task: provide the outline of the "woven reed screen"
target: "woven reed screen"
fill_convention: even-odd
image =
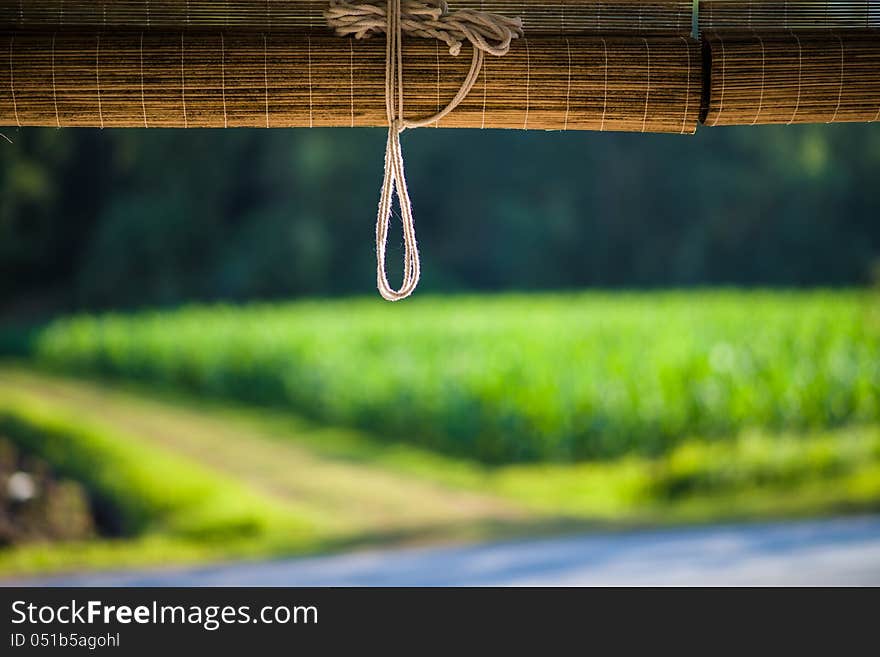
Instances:
[[[319,35],[232,33],[58,34],[25,32],[0,35],[0,53],[9,53],[10,67],[0,66],[0,122],[14,125],[136,127],[197,127],[378,126],[387,124],[384,101],[384,42],[379,39],[359,41]],[[479,84],[455,112],[443,120],[441,126],[693,132],[700,110],[700,45],[683,38],[548,37],[518,41],[507,57],[487,57]],[[406,108],[413,117],[433,114],[454,95],[471,62],[468,56],[451,57],[435,42],[416,38],[406,43]]]
[[[323,14],[328,2],[321,0],[0,0],[0,25],[34,29],[92,27],[172,30],[218,28],[237,30],[325,30]],[[573,34],[584,32],[662,33],[669,35],[688,34],[691,30],[692,0],[499,0],[452,0],[451,5],[456,9],[474,9],[522,17],[527,34]]]
[[[699,4],[699,24],[703,31],[761,31],[776,32],[793,30],[846,29],[880,29],[880,2],[876,0],[702,0]]]
[[[880,39],[875,31],[856,32],[786,33],[710,33],[705,35],[710,64],[708,77],[710,84],[704,121],[708,126],[723,125],[865,121],[880,121]]]
[[[880,120],[880,0],[701,0],[695,14],[693,0],[451,0],[452,8],[480,9],[524,17],[526,34],[504,58],[487,57],[478,83],[463,103],[439,125],[446,127],[476,127],[693,132],[700,118],[708,125]],[[383,38],[359,41],[331,36],[323,21],[324,0],[0,0],[0,124],[18,126],[218,127],[385,126],[384,99],[385,51]],[[469,54],[452,58],[440,42],[409,38],[405,45],[406,113],[410,118],[433,114],[454,96],[469,67]],[[688,37],[694,17],[702,30],[701,42]]]
[[[699,7],[699,21],[702,31],[705,68],[703,122],[709,126],[746,124],[875,121],[880,119],[880,2],[876,0],[755,0],[704,0]]]
[[[238,30],[323,30],[323,14],[326,4],[323,0],[0,0],[0,25],[29,29],[62,28],[120,28],[172,30],[220,28]],[[691,32],[693,0],[454,0],[453,6],[523,16],[526,32],[534,34],[573,34],[581,32],[608,32],[683,34]],[[736,30],[861,29],[880,28],[880,3],[875,0],[699,0],[698,11],[700,28],[707,31]]]

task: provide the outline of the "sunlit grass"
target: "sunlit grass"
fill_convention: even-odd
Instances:
[[[0,401],[0,432],[24,451],[44,457],[58,474],[82,482],[94,497],[113,513],[124,536],[137,538],[137,542],[103,541],[65,546],[65,566],[150,560],[156,546],[176,546],[174,552],[219,556],[274,542],[301,549],[313,542],[321,527],[319,518],[282,504],[194,461],[154,447],[137,436],[103,425],[63,407],[34,398],[4,395]],[[23,561],[36,567],[53,565],[57,546],[36,545],[19,550],[0,551],[0,569]]]
[[[32,573],[74,569],[185,564],[226,559],[293,555],[365,545],[386,545],[404,542],[466,540],[594,528],[611,529],[672,523],[771,518],[880,509],[880,425],[855,425],[817,432],[787,433],[747,430],[720,441],[691,436],[660,456],[630,455],[616,459],[573,463],[486,465],[474,460],[440,454],[406,442],[390,442],[359,431],[315,424],[289,413],[154,393],[140,386],[126,390],[0,367],[0,429],[20,446],[44,457],[60,472],[84,482],[94,494],[105,496],[129,520],[129,537],[78,544],[32,545],[0,550],[0,573]]]
[[[57,321],[35,335],[30,351],[36,361],[58,371],[106,376],[289,410],[324,423],[362,429],[382,437],[488,463],[560,461],[664,454],[688,436],[724,439],[750,428],[778,431],[813,431],[880,420],[880,322],[876,296],[866,292],[716,292],[427,298],[396,306],[365,300],[228,307],[195,307],[169,312],[81,317]]]

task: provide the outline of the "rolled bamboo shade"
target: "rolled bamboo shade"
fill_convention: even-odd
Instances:
[[[524,18],[526,34],[504,58],[487,57],[478,84],[456,110],[439,124],[444,127],[476,127],[693,132],[699,119],[709,125],[880,120],[880,0],[490,0],[451,0],[452,9],[480,9]],[[386,126],[384,99],[385,52],[383,38],[355,41],[331,35],[322,16],[328,0],[0,0],[0,53],[0,124],[17,126],[221,127]],[[454,96],[469,67],[469,56],[451,57],[440,42],[412,38],[405,44],[406,114],[413,118],[433,114]],[[688,36],[695,18],[703,34],[699,43]]]
[[[385,45],[382,39],[360,41],[300,33],[150,32],[65,33],[16,32],[0,35],[0,53],[7,53],[9,66],[0,66],[0,123],[7,125],[135,127],[254,127],[387,126],[384,96]],[[615,130],[688,133],[695,131],[700,109],[700,44],[683,37],[543,37],[519,40],[504,58],[487,57],[479,83],[458,109],[440,123],[444,127]],[[406,107],[409,117],[433,115],[455,94],[470,64],[468,56],[451,57],[438,42],[414,38],[406,42]]]
[[[793,30],[850,29],[880,29],[880,2],[876,0],[702,0],[699,4],[699,24],[703,31],[756,31],[777,32]]]
[[[326,0],[0,0],[0,25],[29,29],[123,28],[164,30],[168,31],[217,29],[266,31],[270,30],[291,31],[315,30],[326,31],[323,13],[327,6]],[[693,0],[452,0],[455,9],[472,9],[523,17],[525,33],[533,35],[623,32],[641,34],[685,35],[691,31]]]
[[[173,30],[187,29],[276,30],[324,29],[324,0],[0,0],[0,25],[25,29],[114,28]],[[455,0],[454,7],[520,15],[526,30],[530,34],[574,34],[584,32],[606,33],[620,31],[630,33],[685,34],[690,32],[695,0]],[[775,31],[829,29],[880,29],[880,4],[875,0],[698,0],[697,5],[700,29],[709,31],[742,30]]]
[[[709,68],[708,105],[703,120],[708,126],[749,124],[880,121],[880,39],[875,31],[853,32],[768,33],[760,34],[737,32],[705,34],[705,50]]]

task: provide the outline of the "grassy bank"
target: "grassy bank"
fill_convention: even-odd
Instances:
[[[36,545],[0,550],[0,574],[133,565],[188,563],[231,558],[287,555],[356,546],[487,538],[597,528],[609,529],[674,523],[798,516],[880,509],[880,426],[869,425],[798,434],[747,431],[725,440],[688,439],[659,457],[632,455],[618,459],[570,464],[518,464],[491,467],[473,460],[443,455],[405,442],[391,443],[362,432],[314,423],[282,411],[261,411],[245,406],[161,395],[137,387],[126,390],[0,366],[0,431],[24,448],[43,456],[60,472],[84,483],[129,519],[129,538],[80,544]]]
[[[875,296],[858,292],[719,292],[553,296],[549,295],[435,299],[424,297],[401,308],[370,301],[319,302],[245,307],[195,307],[172,312],[80,317],[58,321],[37,333],[28,351],[36,361],[57,371],[99,375],[286,409],[328,424],[362,429],[377,435],[488,463],[563,461],[665,453],[689,436],[724,439],[746,430],[812,432],[858,423],[880,422],[880,323]]]
[[[4,395],[0,400],[0,433],[23,451],[46,460],[61,475],[81,483],[118,528],[121,538],[55,546],[43,543],[0,551],[0,571],[24,571],[76,567],[80,565],[101,566],[160,562],[169,553],[182,560],[214,558],[247,553],[275,553],[278,549],[301,550],[313,547],[320,536],[320,519],[260,494],[231,478],[149,443],[134,435],[35,397]]]

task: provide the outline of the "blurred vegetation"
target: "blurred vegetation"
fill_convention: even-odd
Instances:
[[[752,427],[770,430],[813,430],[880,421],[880,316],[875,294],[864,292],[714,292],[553,295],[432,298],[423,295],[413,303],[397,307],[366,301],[311,302],[283,305],[198,307],[130,315],[88,315],[55,321],[36,333],[29,353],[37,362],[60,371],[116,377],[288,409],[325,423],[362,428],[378,435],[488,462],[563,461],[616,457],[626,453],[663,454],[688,435],[723,438]]]
[[[292,532],[302,534],[309,523],[281,509],[231,481],[223,478],[191,461],[183,460],[143,444],[135,438],[104,430],[70,414],[59,414],[51,405],[32,400],[24,402],[6,398],[0,401],[0,432],[10,437],[20,449],[46,460],[61,474],[83,483],[100,500],[114,510],[121,534],[165,533],[192,540],[226,540],[259,535],[280,521]]]
[[[407,165],[425,261],[423,291],[718,285],[774,286],[859,285],[870,282],[880,254],[880,130],[869,124],[702,129],[695,137],[665,135],[426,130],[406,134]],[[191,300],[240,300],[373,293],[373,227],[385,139],[382,130],[188,131],[26,129],[7,133],[15,143],[0,146],[0,310],[8,317],[41,317],[61,311],[172,305]],[[391,261],[403,251],[396,232],[390,247]]]
[[[44,460],[30,455],[21,454],[14,444],[0,434],[0,547],[38,541],[64,541],[88,539],[107,529],[96,517],[87,493],[82,485],[69,479],[59,479]]]
[[[384,139],[382,130],[186,131],[24,129],[6,133],[15,143],[0,146],[0,355],[25,357],[28,366],[143,385],[131,400],[82,381],[62,385],[44,374],[0,374],[0,433],[30,458],[40,458],[112,513],[124,538],[0,550],[0,571],[13,572],[289,553],[366,543],[542,531],[573,523],[658,523],[878,508],[880,488],[880,303],[868,286],[880,280],[880,133],[873,124],[703,129],[696,136],[424,130],[406,134],[407,165],[424,259],[423,287],[415,300],[393,307],[375,298],[373,236]],[[431,296],[432,292],[496,291],[562,290],[557,294]],[[716,287],[824,287],[818,292],[737,292]],[[699,287],[695,292],[631,293],[613,289]],[[137,400],[184,391],[201,397],[179,402]],[[388,252],[398,279],[402,242],[395,232]],[[295,297],[353,297],[363,300],[278,302]],[[608,288],[605,293],[565,294],[589,286]]]
[[[880,429],[877,425],[793,434],[746,431],[721,442],[689,437],[661,457],[631,455],[606,463],[489,465],[330,426],[315,426],[282,411],[259,411],[235,404],[156,396],[143,389],[128,391],[0,367],[0,414],[4,430],[12,429],[22,448],[51,460],[60,471],[74,473],[94,495],[109,495],[129,522],[124,539],[19,546],[0,550],[0,574],[43,572],[62,569],[181,563],[234,557],[294,554],[363,544],[380,545],[416,540],[472,539],[590,528],[611,528],[876,510],[880,507]],[[261,454],[287,475],[285,479],[265,464]]]

